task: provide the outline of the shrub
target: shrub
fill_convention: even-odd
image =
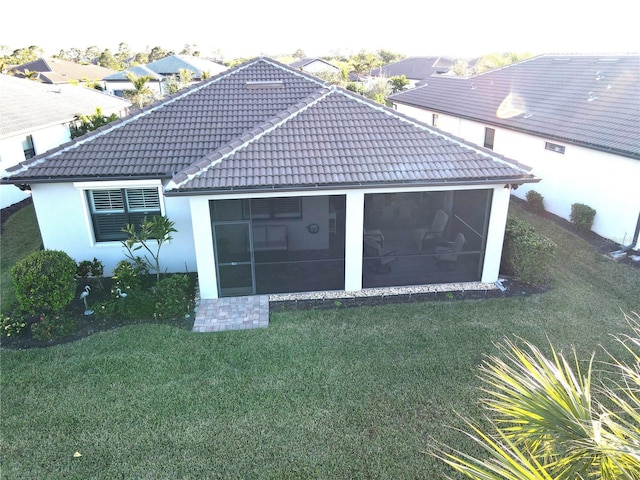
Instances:
[[[509,217],[507,223],[502,258],[502,269],[504,273],[516,276],[522,283],[531,285],[548,283],[551,264],[554,256],[556,247],[553,242],[537,233],[527,222],[514,217]]]
[[[78,327],[78,323],[76,319],[63,313],[56,314],[41,314],[39,321],[31,325],[31,330],[33,337],[39,340],[48,341],[61,338],[76,331]]]
[[[122,259],[116,266],[113,277],[114,285],[113,292],[118,288],[123,292],[127,293],[140,289],[142,285],[142,276],[148,275],[148,271],[144,268],[141,262],[133,263]]]
[[[94,257],[93,261],[85,260],[80,262],[77,267],[76,271],[76,275],[81,278],[85,279],[89,277],[101,277],[104,272],[104,266],[102,262],[98,260]]]
[[[127,293],[126,297],[120,296],[116,294],[112,299],[96,304],[94,308],[94,313],[97,318],[107,320],[118,320],[130,322],[139,321],[145,321],[153,318],[155,303],[155,298],[148,292],[139,289],[131,293]]]
[[[76,276],[85,282],[99,288],[103,288],[102,282],[102,278],[104,271],[104,264],[94,257],[93,261],[85,260],[78,263],[76,271]]]
[[[0,318],[0,336],[7,337],[14,337],[24,332],[28,326],[28,323],[21,318],[20,319],[16,319],[13,317],[3,315]]]
[[[597,211],[587,205],[579,203],[574,203],[571,207],[570,219],[576,228],[583,231],[590,231]]]
[[[190,293],[190,282],[188,276],[183,274],[175,274],[171,276],[163,279],[155,286],[155,294],[156,300],[154,313],[156,318],[161,319],[175,319],[182,318],[192,310],[192,299]]]
[[[529,190],[526,194],[526,199],[530,210],[536,213],[541,213],[545,211],[544,202],[544,198],[541,194],[534,190]]]
[[[52,250],[43,250],[34,252],[13,266],[11,272],[15,287],[16,294],[20,306],[23,311],[33,315],[43,312],[59,312],[71,303],[75,295],[76,281],[75,283],[76,262],[64,252]]]

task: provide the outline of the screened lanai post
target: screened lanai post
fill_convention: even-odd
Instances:
[[[346,194],[345,249],[345,291],[360,291],[362,287],[363,240],[364,230],[364,193],[352,191]]]
[[[506,187],[505,188],[497,187],[493,191],[490,209],[489,208],[490,215],[488,223],[486,244],[481,281],[487,283],[493,283],[497,281],[499,276],[499,269],[509,205],[511,189]]]

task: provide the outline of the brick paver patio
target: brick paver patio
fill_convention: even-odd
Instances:
[[[220,331],[250,329],[267,327],[269,323],[269,295],[264,295],[252,296],[233,297],[214,299],[201,299],[198,304],[193,328],[193,332],[216,332]]]

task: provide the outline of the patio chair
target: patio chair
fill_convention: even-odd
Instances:
[[[384,247],[384,236],[381,230],[377,229],[370,230],[365,227],[363,227],[364,231],[364,236],[365,240],[368,239],[372,239],[380,243],[380,246]]]
[[[453,241],[445,245],[440,245],[435,247],[436,259],[438,266],[443,266],[449,268],[453,268],[457,262],[460,254],[466,242],[465,236],[461,233],[457,233]]]
[[[365,262],[369,269],[377,273],[385,273],[390,271],[392,263],[398,260],[395,250],[385,250],[380,242],[372,238],[365,238],[364,243],[364,248]]]
[[[440,208],[435,214],[429,227],[416,228],[415,233],[416,245],[418,250],[423,250],[424,244],[426,242],[432,242],[437,239],[441,238],[448,223],[449,215],[442,210]]]

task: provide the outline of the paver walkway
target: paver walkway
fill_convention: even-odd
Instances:
[[[260,328],[266,328],[269,323],[269,295],[264,295],[252,296],[230,297],[215,299],[201,299],[198,304],[193,328],[193,332],[217,332],[221,331]]]

